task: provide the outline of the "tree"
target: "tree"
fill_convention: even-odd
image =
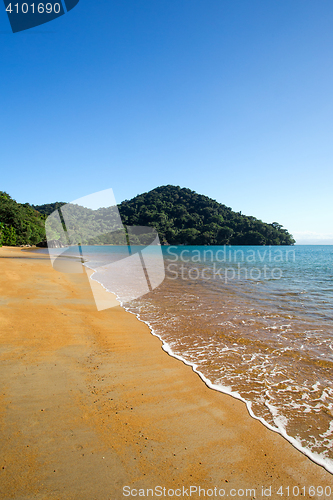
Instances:
[[[12,226],[5,226],[3,230],[2,243],[2,245],[9,246],[15,246],[17,242],[17,236],[15,230]]]
[[[220,245],[224,245],[229,244],[231,238],[234,232],[230,227],[224,226],[218,230],[217,237],[217,244]]]
[[[257,231],[250,231],[246,233],[241,235],[237,237],[237,243],[233,243],[235,244],[240,245],[264,245],[266,244],[266,240],[264,236],[260,233]]]
[[[197,241],[200,236],[200,232],[196,229],[192,228],[182,229],[178,234],[178,238],[177,239],[181,244],[190,245],[196,244]]]

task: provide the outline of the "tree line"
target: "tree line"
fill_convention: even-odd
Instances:
[[[246,216],[208,197],[178,186],[167,185],[139,195],[130,200],[123,201],[118,207],[123,226],[148,226],[156,229],[162,244],[181,245],[293,245],[295,241],[290,233],[277,222],[267,223],[252,216]],[[23,245],[34,245],[45,240],[45,221],[48,216],[66,203],[61,202],[39,205],[19,204],[6,193],[0,190],[0,245],[18,246]],[[74,236],[76,225],[79,229],[81,242],[93,244],[123,244],[123,233],[106,235],[107,228],[116,224],[116,216],[111,207],[94,211],[67,205],[68,216],[72,218],[72,227],[68,229]],[[54,221],[54,239],[60,238],[60,230]]]

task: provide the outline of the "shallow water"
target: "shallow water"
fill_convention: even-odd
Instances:
[[[247,402],[250,413],[281,433],[313,459],[333,472],[333,266],[333,246],[262,247],[163,247],[166,276],[164,282],[154,290],[140,298],[125,304],[126,308],[148,323],[153,330],[164,342],[166,350],[193,365],[209,384],[222,391],[231,393]],[[113,286],[106,274],[100,272],[94,277],[112,292]],[[93,254],[89,266],[96,267]],[[104,253],[115,251],[102,248]]]

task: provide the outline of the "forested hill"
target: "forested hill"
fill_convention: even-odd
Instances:
[[[0,191],[0,246],[5,245],[11,246],[28,245],[34,245],[45,239],[45,217],[35,210],[29,203],[23,204],[18,203],[10,197],[7,193]]]
[[[234,212],[228,207],[208,197],[178,186],[167,185],[139,195],[132,199],[123,202],[118,206],[124,226],[151,226],[157,228],[162,244],[215,245],[291,245],[295,243],[293,237],[278,222],[266,223],[253,217],[243,215],[239,212]],[[0,191],[0,245],[33,245],[45,240],[45,229],[44,225],[46,217],[65,203],[59,202],[36,206],[16,203],[7,193]],[[89,223],[98,227],[100,212],[89,213]]]
[[[131,200],[122,202],[118,207],[124,224],[130,226],[134,225],[151,226],[157,228],[162,244],[214,245],[293,245],[295,241],[288,231],[276,222],[266,223],[254,217],[243,215],[239,212],[235,212],[230,208],[208,197],[182,187],[167,185],[137,196]]]
[[[48,204],[40,205],[32,205],[33,208],[40,213],[47,216],[65,204],[67,204],[64,202],[57,202]]]

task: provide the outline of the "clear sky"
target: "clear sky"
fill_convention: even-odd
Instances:
[[[296,237],[298,243],[312,241],[333,243],[333,3],[329,0],[82,0],[67,14],[45,25],[12,35],[4,6],[0,4],[0,142],[0,190],[7,191],[16,201],[37,204],[71,200],[111,187],[118,203],[160,185],[173,184],[195,190],[248,215],[253,215],[267,222],[278,221]]]

